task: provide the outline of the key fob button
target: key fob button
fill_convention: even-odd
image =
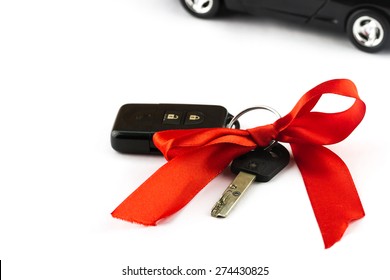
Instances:
[[[190,125],[199,124],[203,123],[204,119],[205,118],[203,113],[196,111],[191,111],[186,114],[186,119],[185,117],[184,125]]]
[[[179,111],[168,111],[164,114],[163,123],[164,124],[168,124],[179,125],[181,122],[181,118],[182,120],[183,113]]]

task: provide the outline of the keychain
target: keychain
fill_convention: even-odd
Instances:
[[[158,124],[169,130],[155,130],[152,125],[150,130],[139,139],[134,139],[143,142],[146,147],[153,145],[167,158],[167,163],[161,167],[117,207],[112,213],[113,217],[146,225],[156,225],[158,221],[173,214],[181,209],[202,189],[234,160],[254,150],[262,149],[262,155],[247,159],[241,158],[243,163],[238,164],[237,170],[251,174],[243,177],[247,180],[238,190],[229,186],[227,191],[239,198],[249,184],[263,175],[270,179],[288,164],[289,156],[279,142],[289,143],[294,159],[300,171],[326,248],[330,247],[342,237],[350,222],[364,217],[364,210],[351,175],[345,163],[334,152],[323,146],[337,143],[349,136],[362,120],[365,114],[365,104],[360,98],[353,82],[346,79],[338,79],[325,82],[315,87],[304,94],[288,115],[280,117],[273,123],[244,130],[226,127],[227,120],[237,124],[239,115],[232,119],[226,111],[216,127],[191,127],[185,123],[193,114],[185,110],[170,113],[166,111],[158,114],[160,122],[177,116],[181,121],[174,124]],[[332,94],[356,99],[350,108],[344,111],[335,113],[311,112],[323,94]],[[273,156],[280,162],[268,174],[252,173],[251,169],[256,169],[265,162],[257,160],[262,157],[269,163]],[[231,206],[223,206],[230,199],[223,195],[212,212],[216,216],[225,208],[230,211]],[[148,112],[146,118],[155,120],[154,112]],[[134,114],[132,120],[142,119],[145,115]],[[208,114],[199,115],[204,117],[203,125],[207,122]],[[125,125],[130,124],[124,120],[118,120]],[[233,205],[237,199],[232,199]],[[274,111],[269,107],[265,107],[269,110]]]

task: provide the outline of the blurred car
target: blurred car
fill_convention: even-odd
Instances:
[[[183,5],[188,12],[193,15],[200,18],[211,18],[217,15],[223,9],[257,15],[280,15],[295,19],[304,23],[315,22],[320,22],[335,26],[347,34],[352,43],[359,49],[363,51],[372,53],[377,52],[383,49],[387,46],[390,29],[390,0],[280,0],[180,0]]]

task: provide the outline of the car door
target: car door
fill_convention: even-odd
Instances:
[[[248,12],[253,13],[266,12],[268,11],[281,13],[289,15],[307,18],[315,14],[328,0],[241,0]]]

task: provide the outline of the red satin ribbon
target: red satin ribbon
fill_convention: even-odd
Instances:
[[[146,225],[155,225],[160,220],[178,211],[184,206],[205,186],[225,168],[235,158],[259,146],[266,146],[272,140],[290,143],[295,161],[302,175],[326,248],[330,247],[341,238],[350,222],[364,216],[364,211],[350,173],[344,162],[335,153],[322,146],[341,142],[354,130],[364,117],[366,104],[360,99],[354,83],[349,80],[340,79],[325,82],[308,91],[298,102],[291,112],[272,124],[245,130],[222,128],[182,130],[173,130],[156,133],[153,140],[168,161],[127,198],[113,211],[112,216],[121,219]],[[323,94],[328,93],[354,98],[355,102],[348,110],[335,113],[311,112]]]

